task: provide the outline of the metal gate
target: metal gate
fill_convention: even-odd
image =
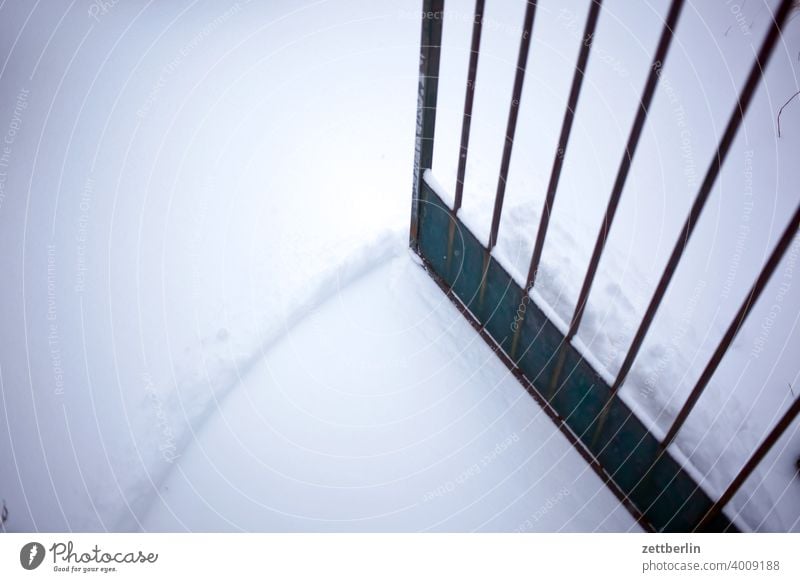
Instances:
[[[589,9],[538,229],[525,287],[521,288],[491,254],[497,238],[537,2],[527,0],[488,243],[485,247],[459,219],[467,157],[485,0],[476,0],[454,201],[452,208],[439,197],[426,178],[426,172],[432,168],[439,68],[445,0],[423,0],[419,83],[410,244],[423,261],[431,276],[643,527],[656,531],[737,531],[722,510],[800,411],[800,398],[794,401],[719,498],[711,499],[671,455],[667,449],[689,415],[800,227],[800,210],[798,206],[663,441],[659,441],[617,395],[630,370],[669,285],[737,133],[790,12],[792,0],[782,0],[747,77],[670,256],[614,382],[609,386],[571,343],[578,330],[615,214],[684,3],[673,0],[668,10],[593,251],[566,335],[562,334],[529,297],[534,286],[564,158],[598,19],[602,13],[602,0],[593,0]]]

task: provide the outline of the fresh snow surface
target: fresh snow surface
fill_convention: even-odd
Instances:
[[[385,240],[408,230],[413,153],[419,19],[399,14],[394,2],[370,3],[368,22],[352,20],[365,7],[328,2],[204,2],[118,2],[95,21],[81,3],[56,7],[8,1],[0,7],[0,51],[9,58],[0,76],[0,137],[13,120],[17,128],[4,176],[0,215],[3,274],[0,289],[0,400],[0,498],[6,501],[9,531],[128,531],[140,529],[138,519],[199,428],[239,383],[239,373],[323,299],[385,251]]]
[[[425,272],[411,259],[401,236],[391,246],[392,255],[370,264],[371,269],[348,285],[331,285],[330,296],[310,310],[253,363],[240,371],[242,381],[207,422],[166,479],[141,521],[143,530],[367,531],[639,531],[635,521]]]

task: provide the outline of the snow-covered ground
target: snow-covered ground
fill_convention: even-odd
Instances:
[[[0,224],[2,277],[0,287],[0,494],[9,510],[8,530],[132,530],[179,523],[200,528],[345,529],[345,519],[386,514],[363,529],[629,529],[630,520],[584,465],[579,464],[498,362],[487,362],[484,345],[401,251],[409,216],[419,37],[418,2],[146,2],[6,2],[0,4]],[[733,11],[733,3],[687,3],[578,340],[609,373],[615,373],[672,243],[767,24],[768,10],[753,0]],[[658,431],[664,429],[707,359],[795,204],[800,184],[800,103],[786,109],[780,141],[773,130],[776,108],[797,89],[798,18],[791,23],[707,209],[622,396]],[[539,298],[569,319],[667,3],[607,1],[604,5],[545,250]],[[799,301],[792,258],[784,262],[676,443],[713,494],[719,492],[796,393]],[[540,2],[496,256],[519,278],[526,269],[588,2]],[[488,2],[463,213],[479,235],[487,231],[524,2]],[[420,395],[413,383],[430,371],[420,364],[391,375],[367,368],[363,375],[382,382],[337,384],[360,375],[343,364],[360,353],[342,335],[312,333],[313,324],[353,313],[342,307],[387,284],[386,304],[401,300],[416,333],[431,343],[430,362],[450,364],[452,376]],[[796,423],[730,507],[742,528],[800,529],[800,484],[794,473],[800,438]],[[434,176],[452,189],[460,123],[472,1],[448,0]],[[442,435],[385,432],[343,451],[339,425],[369,426],[411,415],[415,422],[441,420]],[[255,491],[237,460],[251,456],[292,478]],[[379,394],[373,413],[306,400],[330,384],[342,398]],[[265,420],[287,422],[272,406],[314,413],[332,432],[312,436],[289,432],[315,429],[314,423],[266,428]],[[208,506],[193,506],[184,492],[212,462],[230,471],[231,489],[204,473]],[[296,399],[282,401],[268,370],[287,375],[291,367],[279,354],[297,359],[300,371],[326,384],[283,376]],[[474,479],[461,475],[515,433],[520,438]],[[564,452],[560,486],[532,474]],[[419,355],[404,346],[396,360],[380,349],[368,364],[400,365]],[[524,430],[555,436],[547,452],[521,437]],[[287,458],[289,448],[267,449],[281,434],[295,443],[297,463]],[[269,521],[241,515],[248,507],[276,508]],[[426,501],[425,495],[460,478],[463,487]],[[352,473],[333,471],[335,455],[349,456]],[[389,342],[372,319],[352,322]],[[387,398],[405,399],[399,411],[386,410]],[[546,519],[525,524],[551,500]],[[374,454],[386,454],[386,464],[360,463]],[[344,505],[355,496],[365,503],[349,514]],[[483,365],[470,369],[464,346]],[[309,333],[320,345],[301,353]],[[439,319],[418,318],[427,306]],[[481,412],[465,413],[482,396]],[[404,477],[407,485],[377,486]],[[273,495],[288,487],[299,496]],[[364,497],[347,488],[368,487]],[[386,325],[401,323],[394,311]]]
[[[145,530],[407,531],[430,530],[457,531],[638,531],[638,525],[583,459],[410,255],[403,234],[381,245],[386,256],[366,263],[361,277],[332,286],[336,296],[309,311],[243,373],[242,382],[181,456],[140,523]]]

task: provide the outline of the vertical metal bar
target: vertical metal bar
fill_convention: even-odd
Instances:
[[[485,0],[476,0],[473,23],[470,57],[469,61],[462,124],[461,140],[453,209],[453,217],[457,214],[462,204],[463,192],[470,133],[478,63],[484,11]],[[453,245],[456,227],[456,221],[451,218],[448,228],[446,261],[449,269],[453,269]]]
[[[746,81],[706,175],[689,213],[663,273],[611,390],[613,395],[624,382],[659,306],[694,229],[751,101],[764,70],[767,66],[779,37],[781,29],[788,15],[793,0],[782,0],[774,18],[772,26],[764,40]]]
[[[575,114],[588,60],[601,7],[603,0],[593,0],[588,13],[581,44],[559,138],[541,217],[537,236],[523,293],[528,294],[534,286],[538,270],[545,238],[549,223],[550,211],[553,205]],[[517,325],[512,338],[510,353],[512,359],[516,358],[521,331],[526,314],[523,310],[522,319]]]
[[[694,388],[678,414],[662,443],[662,447],[667,447],[675,437],[698,400],[748,315],[751,309],[756,302],[792,241],[800,226],[800,206],[798,206],[794,214],[757,278],[722,339],[702,373]]]
[[[504,197],[507,176],[509,168],[522,90],[530,44],[536,5],[536,0],[528,0],[524,19],[514,83],[513,87],[500,170],[487,251],[491,252],[496,243]]]
[[[577,333],[608,234],[614,218],[617,208],[650,107],[665,59],[667,55],[684,2],[683,0],[673,0],[669,10],[651,66],[640,103],[618,171],[593,252],[566,338],[567,343]]]
[[[474,95],[476,83],[476,77],[479,55],[485,0],[476,0],[475,7],[468,74],[466,88],[464,110],[462,126],[460,152],[457,173],[453,212],[457,213],[462,203],[464,181],[469,142]]]
[[[423,172],[432,167],[437,96],[443,20],[444,16],[444,0],[423,0],[423,7],[421,17],[421,34],[418,97],[416,123],[416,133],[410,237],[410,244],[413,249],[418,249],[419,205]]]
[[[734,496],[773,446],[800,413],[800,398],[797,398],[789,408],[742,468],[719,499],[711,507],[694,530],[700,530],[714,518]]]
[[[556,151],[536,239],[525,287],[528,292],[534,287],[550,217],[568,143],[589,56],[600,11],[602,0],[594,0],[591,5],[585,26],[582,44],[576,65],[558,144]]]

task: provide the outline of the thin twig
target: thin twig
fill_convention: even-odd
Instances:
[[[785,107],[795,98],[800,94],[800,90],[799,90],[793,94],[780,108],[777,117],[777,121],[778,137],[781,138],[781,126],[780,122],[782,113]]]

